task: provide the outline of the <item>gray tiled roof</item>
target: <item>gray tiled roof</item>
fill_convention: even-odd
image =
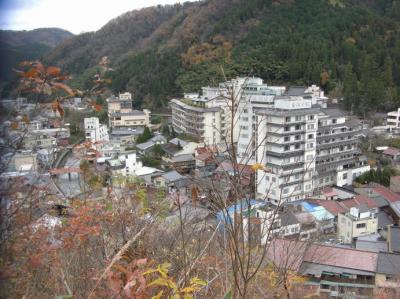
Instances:
[[[392,275],[399,275],[400,271],[400,255],[398,254],[386,253],[380,252],[378,255],[377,268],[376,272],[378,273]]]
[[[175,171],[172,171],[165,173],[162,175],[167,181],[172,182],[180,180],[184,178],[184,177],[177,172]]]
[[[392,225],[393,223],[392,219],[384,212],[383,211],[378,213],[377,214],[378,224],[378,228],[380,228],[384,227],[388,225]]]
[[[337,108],[327,108],[325,109],[321,109],[323,113],[329,116],[330,117],[341,117],[345,116],[345,115],[342,110],[341,110]]]
[[[389,242],[391,243],[391,251],[400,252],[400,227],[390,227],[390,238]]]

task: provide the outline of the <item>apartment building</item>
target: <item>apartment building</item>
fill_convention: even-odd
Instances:
[[[146,109],[142,111],[134,110],[132,104],[132,98],[131,93],[128,92],[121,94],[117,97],[114,96],[107,99],[108,107],[109,126],[112,128],[135,128],[142,127],[150,125],[150,110]]]
[[[88,118],[84,118],[84,122],[85,136],[86,140],[91,142],[94,143],[100,141],[109,141],[108,129],[106,125],[100,124],[99,119],[96,117],[92,117]]]
[[[313,190],[313,180],[315,169],[317,118],[320,109],[312,107],[312,100],[307,98],[292,96],[276,96],[274,102],[273,108],[263,109],[257,113],[257,154],[256,161],[264,165],[266,169],[257,171],[256,180],[256,189],[259,196],[276,204],[283,202],[298,200],[312,194]]]

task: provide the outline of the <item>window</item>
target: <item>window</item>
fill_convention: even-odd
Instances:
[[[301,116],[296,116],[295,119],[297,121],[301,121],[302,116],[301,118]]]
[[[295,149],[300,149],[300,144],[296,144],[295,147]]]
[[[312,134],[308,134],[308,139],[313,139],[314,135]]]
[[[285,142],[290,141],[290,137],[289,136],[285,136],[287,137],[284,137],[284,140]]]
[[[300,130],[301,128],[301,126],[300,125],[296,125],[295,128],[295,130]]]
[[[289,188],[284,188],[283,190],[283,194],[288,194],[289,192]]]
[[[306,190],[310,190],[311,189],[311,185],[309,184],[306,185]]]
[[[290,150],[290,146],[289,145],[285,145],[287,146],[284,146],[284,151],[289,151]]]
[[[314,115],[311,115],[307,118],[310,120],[314,120]]]
[[[313,159],[313,155],[307,155],[307,161],[312,161]]]
[[[348,176],[347,177],[347,173],[344,173],[343,176],[343,180],[346,180]]]
[[[366,223],[359,223],[355,225],[357,226],[356,227],[357,229],[364,228],[366,227]]]
[[[274,177],[272,177],[272,182],[276,182],[276,178]]]
[[[307,146],[308,149],[310,149],[314,147],[314,144],[312,143],[308,143]]]
[[[291,121],[291,117],[285,117],[285,122],[290,122]]]
[[[296,191],[300,191],[301,189],[300,185],[296,185],[294,190]]]
[[[248,130],[248,126],[240,126],[240,129],[243,130]]]
[[[301,135],[296,135],[295,138],[295,140],[301,140]]]
[[[332,123],[335,124],[337,123],[337,119],[332,119]]]
[[[314,129],[314,124],[308,124],[307,127],[307,129]]]
[[[244,113],[248,113],[248,109],[244,109],[243,112]]]
[[[285,132],[290,131],[290,127],[289,126],[285,126],[284,129]]]

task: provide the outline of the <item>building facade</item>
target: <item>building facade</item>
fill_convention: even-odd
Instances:
[[[265,166],[265,169],[257,171],[256,182],[258,195],[265,199],[277,204],[288,201],[298,200],[312,194],[313,190],[313,178],[315,170],[316,142],[317,121],[318,109],[312,107],[312,103],[310,99],[288,96],[275,97],[274,108],[265,109],[257,113],[257,154],[256,161]]]
[[[369,209],[364,206],[358,207],[352,207],[348,213],[338,214],[337,231],[338,238],[342,240],[344,243],[348,244],[352,243],[353,239],[361,236],[376,233],[378,228],[378,220],[375,212],[373,209]]]
[[[100,141],[109,141],[108,129],[106,125],[100,124],[99,119],[96,117],[92,117],[88,118],[84,118],[84,122],[85,136],[86,140],[91,142],[94,143]]]
[[[126,93],[121,94],[117,97],[114,96],[107,99],[108,107],[109,126],[112,128],[135,128],[149,126],[150,124],[150,110],[146,109],[142,111],[134,110],[132,104],[132,98],[130,93],[126,92]]]

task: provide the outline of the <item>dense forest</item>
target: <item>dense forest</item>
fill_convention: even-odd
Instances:
[[[74,75],[75,83],[82,88],[87,87],[99,61],[104,55],[110,59],[112,70],[107,73],[112,80],[111,88],[115,92],[127,90],[134,94],[134,101],[138,106],[157,107],[165,105],[170,98],[186,91],[195,91],[202,87],[222,80],[221,66],[228,78],[239,75],[259,76],[271,84],[319,84],[332,96],[343,97],[345,108],[359,114],[388,110],[400,105],[400,0],[320,0],[209,0],[169,6],[160,6],[129,12],[111,21],[97,32],[83,34],[68,40],[54,50],[47,58],[47,62],[61,66],[66,72]]]

